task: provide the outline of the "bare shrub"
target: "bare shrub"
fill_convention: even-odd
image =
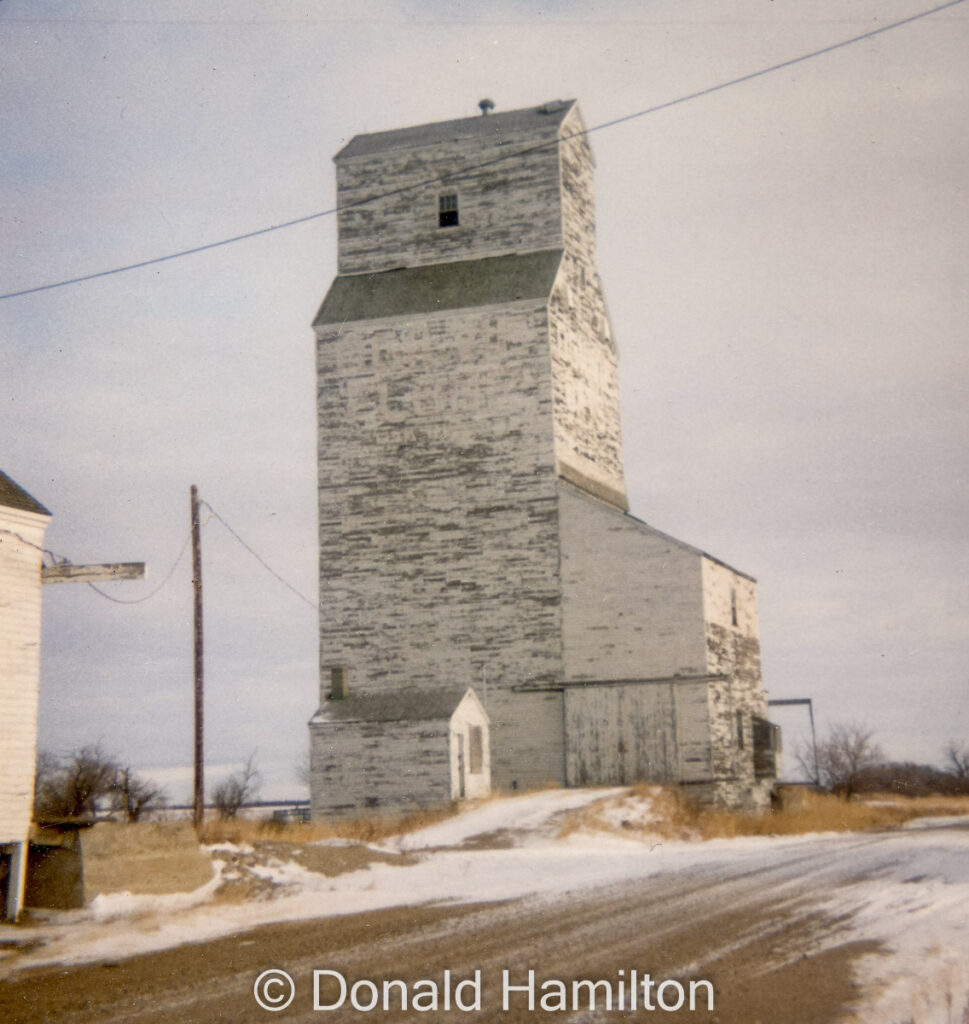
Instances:
[[[812,748],[801,746],[795,754],[802,770],[814,783],[849,799],[855,791],[861,774],[882,762],[885,758],[880,748],[873,740],[873,731],[858,723],[835,723],[830,729],[827,737],[817,745],[817,772]]]
[[[254,801],[261,786],[261,774],[256,766],[254,751],[240,770],[232,775],[217,786],[213,792],[212,801],[221,820],[234,820],[242,808]]]
[[[46,752],[38,753],[35,783],[34,817],[38,820],[93,818],[104,812],[120,812],[129,821],[136,821],[148,811],[163,805],[166,800],[163,791],[139,777],[135,770],[104,750],[100,744],[84,746],[62,757]]]

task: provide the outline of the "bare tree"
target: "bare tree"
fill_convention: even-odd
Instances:
[[[796,751],[796,757],[804,773],[815,782],[848,798],[854,793],[859,776],[865,771],[884,761],[885,757],[879,746],[873,740],[873,731],[857,723],[837,723],[832,725],[826,738],[817,744],[817,772],[815,772],[814,753],[811,748],[801,747]]]
[[[969,747],[961,746],[954,740],[947,745],[945,754],[947,770],[957,778],[961,780],[969,780]]]
[[[167,802],[167,797],[162,789],[153,785],[137,775],[131,767],[126,765],[119,765],[116,769],[111,795],[112,808],[123,814],[128,822],[137,822],[147,812],[163,807]]]
[[[35,817],[39,819],[92,817],[96,815],[99,802],[107,798],[113,787],[117,766],[116,761],[97,744],[82,747],[62,758],[46,753],[39,755],[35,788]]]
[[[165,802],[162,791],[140,778],[130,766],[123,765],[98,744],[84,746],[62,757],[46,752],[38,753],[35,783],[34,815],[37,820],[90,818],[107,809],[124,813],[127,821],[135,821],[148,810]]]
[[[256,753],[252,752],[242,768],[218,785],[213,792],[213,802],[221,819],[232,819],[236,817],[240,809],[254,800],[261,785],[261,775],[256,766]]]

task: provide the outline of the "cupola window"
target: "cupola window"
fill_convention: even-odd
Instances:
[[[447,194],[439,196],[439,227],[457,226],[459,224],[458,213],[458,196],[455,194]]]

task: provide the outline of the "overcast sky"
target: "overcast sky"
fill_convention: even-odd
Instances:
[[[969,232],[969,2],[825,55],[591,135],[597,162],[599,261],[620,353],[626,474],[633,514],[758,578],[765,681],[772,698],[812,697],[819,722],[864,721],[891,757],[939,763],[948,739],[969,743],[969,629],[967,279]],[[574,96],[591,127],[775,65],[932,7],[917,0],[631,0],[627,2],[289,2],[0,0],[0,291],[5,293],[140,261],[329,209],[335,202],[332,157],[352,135],[474,114],[485,95],[502,111]],[[310,322],[335,272],[335,220],[324,217],[282,231],[116,276],[0,301],[0,467],[54,512],[47,546],[77,562],[147,560],[149,580],[104,586],[119,601],[144,598],[164,580],[188,538],[190,484],[295,590],[316,601],[314,346]],[[191,561],[186,550],[169,582],[149,600],[122,606],[81,585],[45,587],[40,745],[55,751],[98,740],[186,797],[190,786],[192,684]],[[316,615],[211,519],[203,527],[208,757],[212,777],[256,751],[269,795],[300,793],[294,772],[317,701]],[[804,723],[786,713],[789,750]]]

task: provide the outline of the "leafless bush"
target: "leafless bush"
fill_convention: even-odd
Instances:
[[[795,755],[803,772],[816,784],[848,797],[854,793],[861,774],[884,761],[885,757],[879,746],[873,740],[873,731],[858,723],[837,723],[832,725],[826,738],[817,744],[817,771],[815,771],[814,750],[805,746],[798,748]]]
[[[164,804],[165,798],[163,792],[138,776],[130,765],[125,765],[97,744],[84,746],[62,757],[46,752],[38,753],[35,783],[34,818],[39,820],[92,818],[103,812],[113,811],[122,813],[127,821],[135,821],[148,811]]]
[[[242,768],[217,786],[213,792],[212,801],[221,820],[230,820],[236,817],[240,809],[254,800],[261,785],[261,775],[255,764],[255,752],[252,752]]]

